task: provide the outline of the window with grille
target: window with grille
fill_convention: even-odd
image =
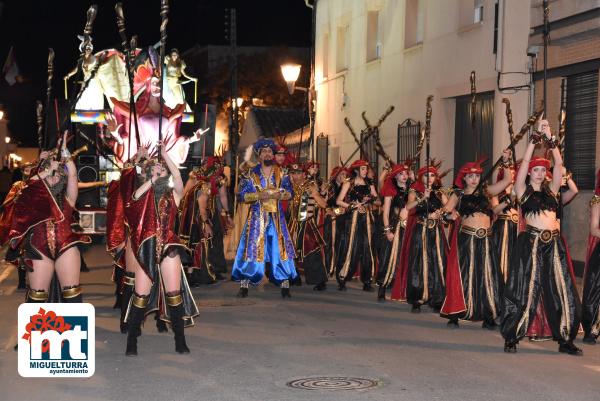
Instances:
[[[420,138],[420,132],[421,126],[420,122],[410,119],[406,119],[404,122],[398,125],[397,136],[397,160],[399,163],[405,161],[410,158],[414,158],[417,151],[418,145]],[[417,170],[420,166],[419,159],[415,160]],[[422,152],[424,156],[424,150]]]
[[[566,100],[566,122],[565,145],[565,165],[573,174],[573,178],[580,189],[594,190],[595,184],[595,165],[598,97],[598,71],[592,71],[567,77]]]

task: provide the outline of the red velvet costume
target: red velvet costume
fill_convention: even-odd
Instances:
[[[18,181],[13,184],[2,205],[0,209],[0,245],[5,244],[8,240],[8,236],[10,231],[14,213],[15,200],[17,199],[25,185],[25,181]]]
[[[178,211],[172,191],[167,192],[155,203],[154,188],[150,187],[138,200],[133,198],[125,206],[125,214],[130,230],[130,238],[135,257],[143,270],[153,284],[149,296],[145,314],[159,310],[161,319],[167,321],[171,320],[165,299],[167,295],[161,279],[160,264],[163,258],[173,251],[177,252],[181,255],[185,253],[186,248],[174,231]],[[193,317],[198,315],[198,311],[184,274],[181,268],[181,284],[180,289],[183,302],[183,319],[186,326],[193,325]]]
[[[42,257],[35,254],[41,254],[54,261],[68,249],[80,243],[91,243],[91,239],[87,236],[74,233],[71,228],[74,209],[65,198],[61,208],[56,202],[44,181],[38,180],[28,180],[20,195],[15,200],[11,228],[8,238],[13,250],[24,244],[22,240],[26,239],[25,246],[26,251],[25,260],[30,265],[32,260]]]
[[[177,208],[172,191],[165,193],[156,206],[154,199],[154,190],[151,186],[139,199],[132,199],[125,205],[125,215],[130,228],[130,235],[133,251],[141,267],[152,281],[156,281],[155,269],[171,247],[180,247],[185,250],[185,246],[174,231],[175,223],[177,216]]]
[[[130,199],[134,189],[135,183],[135,168],[129,167],[122,170],[120,179],[112,181],[109,185],[107,193],[107,229],[106,234],[107,250],[113,257],[116,263],[119,267],[124,268],[125,264],[124,252],[117,252],[117,248],[125,243],[127,239],[127,223],[125,213],[125,205]]]

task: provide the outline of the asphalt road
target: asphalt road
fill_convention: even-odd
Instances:
[[[308,286],[293,288],[291,300],[281,300],[278,289],[269,284],[250,290],[250,297],[244,300],[235,299],[237,286],[230,282],[194,289],[201,315],[186,333],[191,355],[175,354],[172,334],[158,334],[152,320],[146,323],[139,341],[139,357],[124,357],[126,335],[118,332],[118,313],[113,308],[110,261],[99,246],[85,254],[92,272],[81,274],[85,300],[96,307],[96,373],[89,379],[24,379],[17,374],[17,354],[12,348],[16,341],[17,308],[25,293],[16,292],[16,271],[4,264],[0,266],[0,311],[4,317],[0,330],[0,401],[25,400],[132,400],[345,400],[451,400],[564,401],[600,399],[600,346],[583,346],[584,357],[576,357],[559,354],[555,342],[534,343],[523,340],[517,354],[504,354],[501,334],[481,329],[479,324],[462,323],[460,330],[447,329],[444,320],[432,313],[411,314],[407,305],[389,302],[378,305],[375,293],[363,293],[357,283],[352,283],[346,293],[339,293],[333,286],[324,293],[316,293]],[[291,388],[287,385],[291,380],[317,377],[348,377],[370,379],[374,387],[361,390],[315,390]],[[344,387],[348,382],[340,380],[329,383],[336,387]],[[315,380],[305,386],[322,385],[327,382]]]

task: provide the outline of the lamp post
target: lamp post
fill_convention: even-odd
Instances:
[[[289,94],[292,96],[296,89],[306,93],[305,102],[308,108],[310,132],[309,143],[312,158],[314,159],[314,146],[313,142],[314,136],[314,106],[313,101],[316,97],[312,88],[300,87],[295,85],[300,73],[301,65],[292,63],[290,63],[281,65],[282,74],[287,85]],[[298,157],[300,157],[300,152],[302,145],[302,135],[299,147]]]
[[[307,92],[307,88],[297,87],[295,85],[300,73],[301,65],[297,64],[282,64],[281,67],[282,74],[287,85],[289,94],[293,96],[295,89],[301,90]]]

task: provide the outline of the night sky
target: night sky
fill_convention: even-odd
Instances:
[[[77,35],[81,35],[85,24],[87,8],[92,4],[97,4],[99,8],[92,35],[95,52],[108,48],[120,48],[120,40],[117,29],[114,7],[117,1],[51,0],[0,0],[3,5],[0,15],[0,65],[3,65],[11,46],[14,48],[20,72],[27,80],[9,87],[0,78],[0,101],[9,116],[10,122],[9,128],[15,138],[23,143],[34,145],[34,103],[36,99],[45,100],[47,55],[47,47],[53,47],[55,52],[54,96],[63,96],[62,77],[75,65],[79,55]],[[167,49],[175,47],[182,52],[195,45],[226,45],[225,32],[225,7],[236,7],[237,14],[238,45],[310,47],[311,11],[302,0],[171,0],[168,29]],[[159,41],[160,14],[160,0],[123,0],[123,4],[128,38],[137,33],[140,47],[150,45]]]

